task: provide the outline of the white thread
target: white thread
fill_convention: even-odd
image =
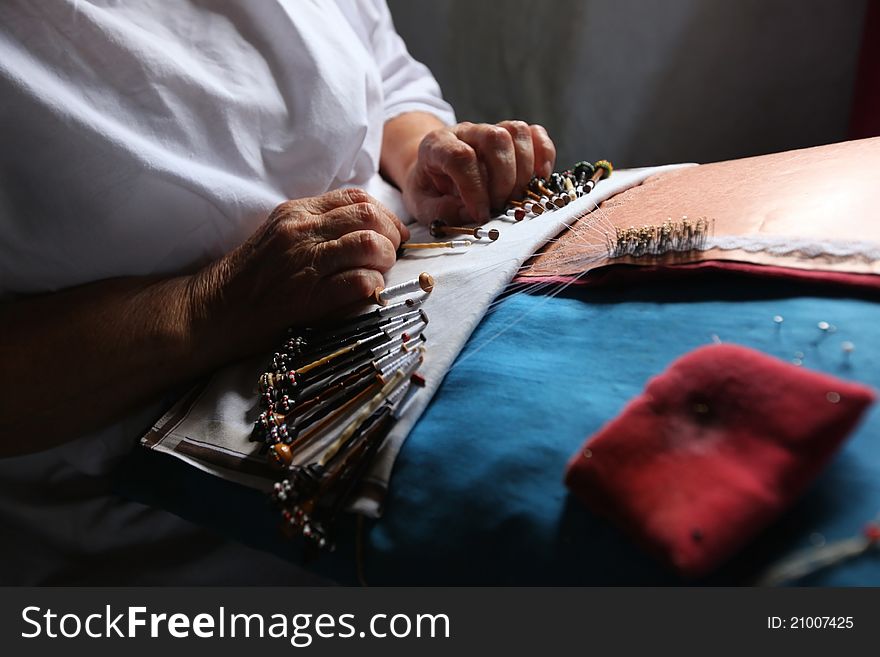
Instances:
[[[741,250],[751,253],[764,252],[776,255],[795,255],[808,258],[833,257],[842,258],[856,258],[872,261],[880,260],[880,244],[871,241],[851,240],[816,239],[785,236],[721,236],[709,237],[701,250],[706,250],[714,248],[722,250]]]

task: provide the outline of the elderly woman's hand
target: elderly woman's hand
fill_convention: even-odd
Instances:
[[[418,156],[406,175],[402,185],[403,196],[408,210],[423,223],[441,218],[451,223],[483,222],[489,219],[493,211],[500,211],[511,198],[519,198],[533,175],[548,176],[552,172],[556,156],[555,146],[543,127],[519,121],[503,121],[495,125],[466,123],[436,129],[426,134],[419,144]]]
[[[401,241],[409,238],[409,231],[394,214],[366,193],[357,189],[343,189],[312,198],[288,201],[278,206],[266,221],[247,242],[194,276],[190,288],[194,317],[212,329],[203,333],[240,344],[245,352],[278,336],[287,326],[312,324],[332,315],[346,312],[356,304],[363,303],[376,287],[384,285],[383,273],[392,267]]]
[[[193,380],[230,361],[271,348],[287,326],[311,324],[365,300],[383,281],[382,274],[394,264],[396,248],[409,234],[393,214],[361,190],[339,190],[322,196],[282,203],[247,242],[193,275],[125,277],[98,281],[54,293],[36,295],[0,305],[0,448],[0,457],[43,450],[102,426],[167,392],[169,387]],[[53,385],[65,394],[47,397],[33,394],[45,378],[50,371]],[[40,432],[28,431],[35,417],[40,417]]]

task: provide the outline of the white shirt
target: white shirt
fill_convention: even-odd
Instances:
[[[179,272],[218,257],[247,238],[278,202],[354,185],[381,190],[377,175],[384,120],[409,110],[430,111],[449,123],[455,119],[428,70],[408,55],[383,2],[375,0],[324,1],[282,0],[189,2],[16,0],[0,3],[0,120],[3,134],[0,171],[0,296],[54,290],[107,277]]]
[[[197,268],[243,242],[279,202],[347,186],[361,186],[394,206],[395,196],[377,175],[384,121],[406,111],[428,111],[451,124],[455,119],[428,70],[409,56],[382,0],[341,0],[337,3],[302,0],[215,0],[211,2],[4,0],[0,10],[0,300],[118,276],[177,273]],[[70,501],[82,492],[83,475],[101,476],[119,455],[129,451],[159,412],[157,407],[103,431],[45,453],[0,461],[0,525],[18,530],[0,545],[0,583],[29,579],[11,570],[31,543],[49,551],[75,558],[138,544],[154,531],[150,523],[112,522],[112,518],[143,517],[120,502],[89,497],[80,505]]]

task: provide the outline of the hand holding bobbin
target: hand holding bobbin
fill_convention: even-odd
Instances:
[[[383,274],[393,266],[400,243],[409,238],[409,231],[392,212],[360,189],[343,189],[320,196],[283,202],[244,244],[194,275],[190,286],[190,311],[194,319],[203,326],[203,347],[241,356],[271,344],[287,327],[315,324],[329,315],[343,315],[364,302],[384,283]]]
[[[453,225],[487,221],[492,216],[492,209],[501,210],[511,198],[519,195],[534,175],[549,176],[552,171],[556,155],[555,146],[543,127],[518,121],[504,121],[495,125],[463,123],[430,131],[422,140],[418,149],[418,157],[410,169],[402,188],[406,208],[420,221],[427,223],[439,218]]]
[[[380,286],[375,288],[370,298],[375,303],[381,306],[385,306],[391,298],[398,296],[415,292],[420,290],[426,294],[430,294],[434,287],[434,280],[432,276],[426,272],[422,272],[418,278],[393,286],[386,288]]]

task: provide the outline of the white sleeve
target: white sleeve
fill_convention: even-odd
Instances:
[[[443,100],[440,88],[429,69],[410,55],[403,40],[395,30],[390,12],[385,0],[349,0],[341,7],[352,21],[360,23],[356,28],[360,28],[368,46],[372,51],[381,75],[384,97],[384,117],[385,121],[406,112],[418,111],[432,113],[447,124],[455,124],[455,115],[451,106]]]

